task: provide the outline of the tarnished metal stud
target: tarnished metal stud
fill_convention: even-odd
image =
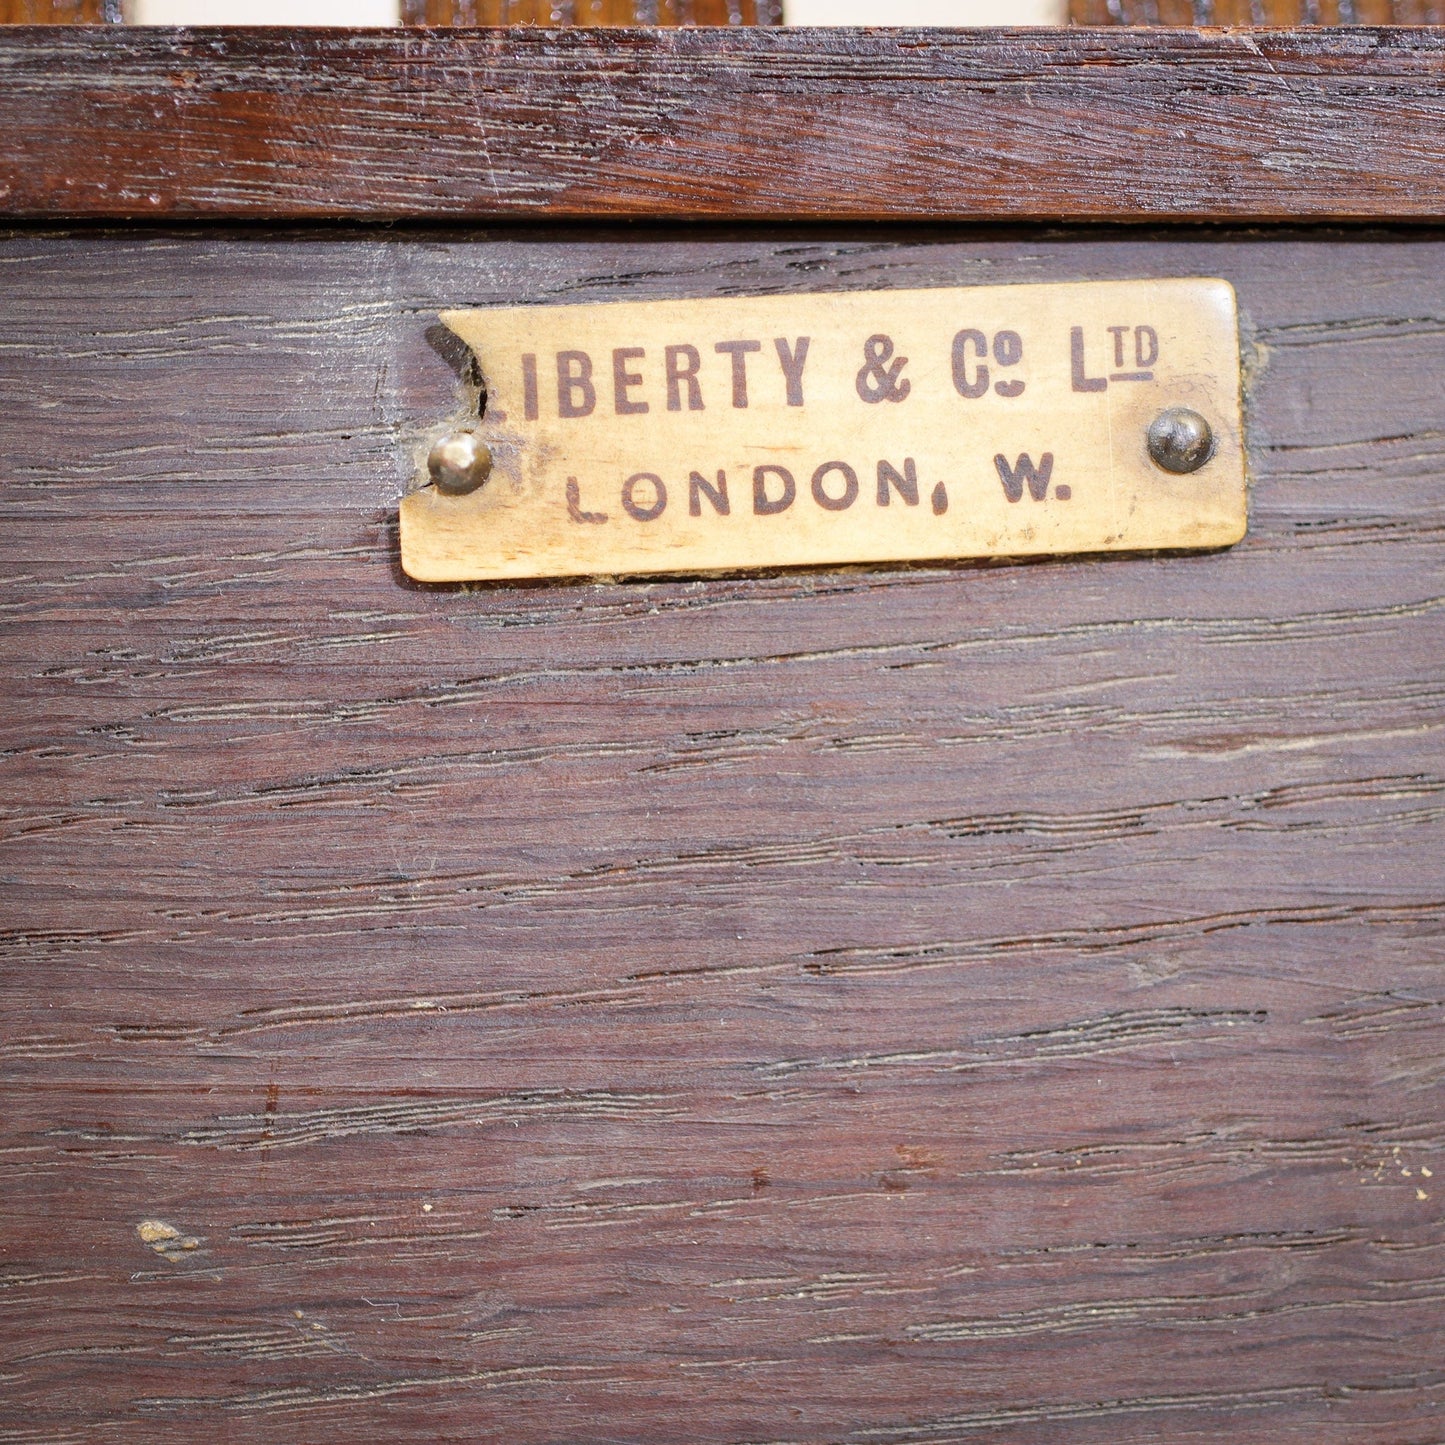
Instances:
[[[1165,410],[1149,425],[1147,436],[1148,450],[1153,461],[1163,470],[1176,474],[1189,474],[1202,468],[1215,454],[1215,438],[1208,422],[1195,411],[1180,407]]]
[[[452,495],[463,495],[477,489],[486,481],[491,471],[493,460],[490,450],[473,432],[453,432],[443,437],[434,444],[428,456],[428,468],[432,479],[441,492]]]

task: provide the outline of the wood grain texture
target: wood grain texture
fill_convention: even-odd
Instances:
[[[1070,0],[1070,22],[1080,25],[1189,26],[1227,25],[1248,26],[1354,25],[1420,25],[1445,23],[1445,4],[1440,0]]]
[[[1437,217],[1445,210],[1445,30],[1347,29],[1260,33],[1163,30],[872,31],[807,29],[546,31],[349,32],[12,30],[0,34],[0,207],[13,216],[554,216],[1246,218]]]
[[[795,227],[738,231],[590,226],[576,230],[14,233],[1,246],[0,447],[5,1109],[0,1152],[0,1437],[9,1442],[805,1441],[1425,1445],[1441,1439],[1445,1346],[1441,590],[1445,532],[1445,237],[1438,232],[1242,235]],[[421,437],[471,394],[434,317],[446,305],[1187,274],[1229,276],[1246,316],[1256,484],[1250,537],[1224,554],[603,585],[452,589],[411,586],[398,572],[393,519]]]

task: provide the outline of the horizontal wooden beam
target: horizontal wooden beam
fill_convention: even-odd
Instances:
[[[562,217],[1195,220],[1438,219],[1445,214],[1445,31],[1421,28],[1272,31],[1126,30],[522,30],[0,30],[0,210],[15,218],[428,218]]]

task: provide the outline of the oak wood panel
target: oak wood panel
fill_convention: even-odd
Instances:
[[[55,1442],[556,1440],[1150,1442],[1259,1439],[1326,1445],[1428,1445],[1445,1399],[1441,663],[1445,336],[1445,236],[1432,232],[1245,235],[798,227],[737,230],[596,227],[525,230],[13,232],[0,248],[0,608],[5,1127],[0,1139],[0,1439]],[[1154,275],[1227,275],[1246,315],[1255,482],[1251,536],[1222,554],[510,588],[421,588],[398,573],[393,516],[422,436],[469,394],[435,314],[444,305]]]
[[[1438,138],[1445,130],[1445,30],[1343,29],[1254,33],[1170,30],[867,31],[814,29],[545,31],[522,27],[506,31],[317,32],[12,30],[0,33],[0,207],[14,216],[557,216],[1246,218],[1439,217],[1445,204]]]

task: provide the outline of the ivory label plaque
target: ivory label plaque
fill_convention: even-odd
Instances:
[[[1214,279],[1166,279],[447,311],[441,319],[474,351],[485,383],[485,414],[471,428],[493,458],[487,479],[464,493],[425,484],[403,498],[400,511],[402,563],[413,579],[435,581],[697,572],[806,565],[1229,546],[1246,532],[1246,494],[1236,302],[1229,283]]]

